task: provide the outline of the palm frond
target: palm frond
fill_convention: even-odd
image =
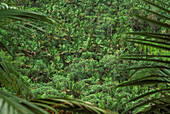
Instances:
[[[170,61],[163,60],[155,59],[148,59],[146,58],[147,59],[143,58],[135,57],[137,58],[133,57],[134,58],[126,57],[121,57],[120,59],[128,60],[132,60],[145,61],[154,62],[168,64],[169,66],[170,62]]]
[[[151,106],[153,107],[148,110],[143,113],[145,113],[149,114],[155,111],[157,112],[157,110],[162,109],[166,110],[166,112],[170,112],[170,109],[166,108],[170,106],[170,104],[158,104],[153,106]]]
[[[131,14],[138,18],[144,20],[153,24],[161,26],[161,27],[170,28],[170,25],[166,23],[161,22],[153,19],[147,18],[147,17],[134,14]]]
[[[46,109],[48,111],[53,111],[55,112],[57,108],[57,110],[63,110],[65,112],[74,112],[86,114],[89,113],[104,114],[110,113],[109,111],[98,108],[87,103],[83,101],[77,99],[63,98],[50,98],[48,99],[42,99],[32,100],[31,102],[36,105],[43,108],[44,109]],[[54,108],[55,110],[54,110],[50,108]]]
[[[140,85],[149,84],[153,84],[166,83],[164,84],[170,83],[170,81],[163,80],[155,79],[149,79],[141,80],[138,79],[134,80],[126,82],[123,83],[118,85],[117,87],[129,86]]]
[[[162,18],[164,18],[168,20],[170,20],[170,18],[166,16],[160,14],[148,9],[143,8],[139,8],[141,9],[151,13],[156,15]]]
[[[11,51],[9,50],[7,46],[5,46],[1,41],[0,43],[0,47],[4,48],[13,58],[14,60],[15,58],[15,57]]]
[[[158,101],[164,98],[156,98],[154,99],[148,100],[141,103],[130,108],[124,111],[122,114],[124,114],[130,111],[140,107],[148,104],[151,103],[151,104],[155,102],[160,102]],[[166,107],[166,105],[164,103],[164,107]],[[151,108],[151,107],[150,106],[150,108]],[[157,110],[158,110],[158,109],[157,108]],[[138,113],[139,113],[139,112],[138,111]],[[144,111],[144,113],[145,113],[145,112]]]
[[[31,11],[20,10],[12,7],[7,6],[9,5],[4,5],[4,2],[3,4],[1,3],[2,5],[0,7],[0,11],[1,15],[0,16],[0,20],[8,19],[21,20],[28,19],[26,20],[31,19],[38,20],[49,23],[53,24],[57,24],[56,23],[53,19],[49,18],[45,15],[40,13],[38,13]]]
[[[21,99],[17,97],[4,92],[0,90],[0,112],[3,113],[13,112],[25,114],[47,114],[47,112],[55,113],[64,112],[80,113],[85,114],[89,113],[102,114],[110,114],[111,112],[106,110],[95,107],[90,104],[86,103],[83,101],[75,99],[63,98],[57,98],[41,99],[33,100],[29,102],[25,100]]]
[[[170,5],[166,3],[159,0],[156,1],[162,4],[168,6],[166,7],[170,7]]]
[[[0,23],[4,23],[7,20],[13,20],[10,22],[23,21],[32,22],[41,21],[47,24],[52,24],[57,25],[55,21],[43,14],[30,11],[21,10],[14,7],[10,7],[6,4],[4,3],[0,3]],[[29,96],[32,96],[30,92],[28,81],[27,83],[18,73],[8,61],[4,61],[0,55],[0,64],[1,70],[0,68],[1,76],[1,85],[3,85],[3,87],[7,87],[8,89],[9,85],[16,93],[20,91],[26,92],[29,93]],[[9,40],[9,39],[7,35],[8,32],[10,31],[14,32],[13,30],[14,30],[13,28],[9,28],[9,26],[6,31],[5,24],[1,24],[0,27],[0,38],[1,38],[7,41],[14,47],[16,46]],[[8,47],[3,44],[4,43],[0,41],[0,44],[1,48],[5,49],[13,58],[14,60],[15,58],[15,57],[12,53],[8,48]],[[35,27],[33,24],[31,25],[40,30],[40,28],[35,25]],[[21,32],[15,29],[15,31],[15,32],[20,33]],[[22,24],[18,25],[21,26],[21,25]],[[17,48],[17,47],[15,48],[16,50]],[[25,28],[28,29],[30,28]]]
[[[160,9],[164,11],[165,12],[170,13],[170,12],[167,8],[166,10],[165,8],[158,5],[154,3],[147,0],[142,0],[147,3]],[[166,5],[168,6],[166,7],[170,6],[164,3]]]
[[[0,65],[2,69],[6,72],[8,72],[8,69],[4,61],[1,57],[0,55],[0,62],[1,64]]]
[[[0,90],[0,113],[4,114],[13,113],[15,112],[17,114],[21,113],[24,114],[35,114],[39,113],[43,114],[47,114],[48,113],[35,105],[17,97],[4,92]]]
[[[6,4],[5,3],[1,3],[0,6],[0,20],[3,20],[0,22],[3,22],[8,19],[8,20],[11,19],[16,21],[17,20],[24,21],[22,20],[27,21],[31,21],[31,23],[33,19],[35,21],[39,21],[46,22],[47,24],[49,23],[57,25],[57,23],[53,20],[52,19],[47,17],[47,16],[43,14],[30,11],[21,10],[17,9],[14,7],[10,7]],[[11,55],[15,60],[15,57],[13,55],[5,45],[4,46],[2,42],[0,42],[2,48],[3,46]],[[3,36],[5,40],[8,40],[6,41],[10,42],[6,36],[1,33],[0,36]],[[29,25],[33,26],[39,30],[44,31],[35,25],[31,24]],[[0,29],[6,29],[2,26],[0,26]],[[17,30],[16,32],[21,32]],[[13,28],[11,28],[12,30],[13,32]],[[10,43],[14,46],[12,43],[12,42]],[[25,28],[28,29],[30,28]]]
[[[135,54],[137,55],[123,55],[125,56],[122,55],[121,57],[138,57],[145,58],[143,57],[147,58],[160,57],[170,58],[170,56],[168,55],[139,55]]]
[[[153,43],[159,46],[160,45],[162,46],[160,47],[159,48],[167,49],[165,50],[170,50],[170,45],[169,47],[170,43],[169,42],[161,41],[159,41],[147,39],[133,38],[128,38],[128,40],[129,42],[138,41],[143,43],[148,43],[149,44]],[[138,44],[140,44],[139,42]],[[146,45],[148,44],[144,44]],[[154,47],[153,45],[152,47]]]
[[[137,100],[148,96],[156,93],[160,93],[161,92],[170,90],[170,88],[166,89],[162,89],[149,92],[146,93],[134,98],[135,99],[132,99],[129,101],[128,102],[136,101]]]
[[[134,43],[136,43],[144,45],[158,48],[166,50],[170,50],[170,47],[169,46],[159,45],[160,43],[161,45],[161,42],[156,44],[149,43],[152,41],[148,42],[144,42],[136,41],[134,39],[134,41],[130,39],[127,41]],[[142,38],[141,40],[143,40]],[[154,42],[153,40],[152,42]],[[138,38],[138,40],[139,40],[139,39]]]
[[[156,74],[148,75],[145,74],[141,77],[135,77],[137,78],[120,84],[116,87],[132,86],[137,85],[145,85],[146,88],[149,84],[162,84],[160,83],[167,85],[162,89],[149,92],[146,93],[138,96],[128,102],[127,103],[138,100],[143,99],[148,96],[151,95],[164,92],[163,97],[159,96],[159,98],[151,98],[130,108],[123,113],[125,113],[136,110],[139,108],[143,109],[142,110],[137,113],[152,113],[155,111],[159,112],[161,110],[159,109],[166,111],[164,112],[169,112],[169,109],[167,108],[170,104],[169,95],[166,93],[170,90],[168,86],[170,82],[169,77],[170,79],[170,73],[169,68],[170,62],[169,60],[170,56],[165,54],[163,55],[158,55],[152,54],[154,55],[129,55],[121,56],[120,59],[131,60],[148,61],[156,63],[163,63],[163,65],[149,66],[143,66],[132,68],[124,69],[127,70],[136,70],[133,74],[132,76],[138,72],[136,71],[139,71],[145,69],[157,69],[157,70]],[[140,36],[148,37],[146,38],[133,38],[131,37],[126,41],[155,48],[162,50],[166,50],[167,53],[170,49],[170,42],[169,44],[170,39],[170,35],[168,34],[151,33],[145,32],[130,32],[129,34],[132,36],[136,35]],[[144,16],[133,14],[136,17],[140,19],[151,23],[155,25],[158,25],[165,28],[170,28],[170,25],[166,23],[151,19]],[[149,4],[164,11],[164,12],[169,13],[170,11],[167,9],[147,0],[142,0]],[[158,16],[165,19],[169,20],[170,18],[167,16],[158,13],[147,9],[141,8],[142,9],[150,13]],[[147,105],[147,108],[144,109],[140,108],[145,106]],[[169,5],[165,3],[162,3],[168,7]],[[155,104],[153,105],[148,105],[149,104]]]
[[[130,32],[125,34],[129,34],[134,35],[144,36],[157,39],[163,40],[170,41],[170,35],[164,34],[153,33],[141,32]]]
[[[138,71],[136,70],[149,69],[154,69],[152,68],[156,69],[160,69],[158,70],[165,69],[170,69],[169,67],[163,66],[138,66],[140,67],[135,67],[123,69],[126,70],[134,70]]]

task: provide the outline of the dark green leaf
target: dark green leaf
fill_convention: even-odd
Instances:
[[[166,50],[170,50],[170,49],[169,45],[168,47],[159,45],[151,44],[152,43],[148,43],[136,41],[127,40],[130,42],[141,44],[153,47],[160,48]]]
[[[132,107],[127,110],[124,111],[123,114],[129,112],[127,111],[134,110],[136,108],[147,105],[147,104],[152,103],[162,98],[157,98],[155,99],[148,100],[144,102],[139,104]]]
[[[151,23],[161,26],[161,27],[170,28],[170,25],[159,21],[157,21],[153,19],[148,18],[144,16],[141,16],[134,14],[133,15],[140,19],[144,20]]]
[[[161,63],[170,64],[170,61],[159,60],[155,59],[151,59],[137,58],[130,58],[126,57],[128,58],[124,57],[119,58],[121,59],[130,60],[134,60],[147,61],[156,62]]]
[[[148,92],[139,96],[135,97],[136,98],[129,100],[131,101],[127,101],[130,102],[135,101],[141,98],[143,98],[150,95],[157,93],[161,93],[159,92],[170,90],[170,89],[162,89],[160,90],[159,90]]]
[[[170,41],[170,35],[162,34],[153,33],[141,32],[130,32],[125,34],[131,34],[136,35],[145,36],[158,39]]]
[[[150,40],[146,39],[134,38],[128,38],[128,41],[131,41],[129,42],[137,40],[141,41],[145,41],[147,43],[156,43],[157,45],[161,44],[160,45],[167,45],[168,48],[169,46],[170,48],[169,44],[170,46],[170,43],[168,42],[162,41]],[[166,47],[167,46],[165,46],[165,47]]]
[[[169,10],[162,7],[154,3],[147,0],[142,0],[146,2],[147,2],[147,3],[152,5],[164,11],[165,12],[170,13],[170,11]]]
[[[139,80],[134,80],[123,83],[118,85],[117,87],[130,86],[139,85],[152,84],[164,83],[167,84],[165,83],[170,83],[169,81],[162,80],[150,79],[141,80],[137,79]]]

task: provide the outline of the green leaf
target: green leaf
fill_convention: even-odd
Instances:
[[[52,110],[54,110],[50,108],[55,106],[56,109],[61,110],[76,112],[87,113],[94,113],[103,114],[101,113],[107,114],[107,113],[109,114],[109,111],[98,108],[90,105],[80,100],[75,99],[63,98],[52,98],[48,99],[42,99],[32,100],[31,102],[38,106],[40,106],[46,109]],[[52,107],[49,107],[50,106]]]
[[[135,55],[125,55],[120,57],[120,58],[123,57],[139,57],[144,58],[142,57],[150,58],[157,57],[161,57],[170,58],[170,56],[168,55],[137,55],[133,54]]]
[[[170,28],[170,25],[169,24],[158,21],[157,21],[153,19],[148,18],[144,16],[140,16],[135,14],[131,14],[137,17],[138,18],[151,23],[161,26],[161,27]]]
[[[170,64],[170,61],[167,61],[155,59],[151,59],[137,58],[132,58],[126,57],[128,58],[124,57],[119,58],[121,59],[130,60],[135,60],[146,61],[155,62],[167,64]]]
[[[6,73],[8,73],[8,69],[5,63],[1,57],[0,55],[0,63],[1,63],[1,62],[2,60],[2,64],[0,64],[1,69],[2,68]]]
[[[150,69],[154,68],[165,69],[170,69],[169,67],[161,66],[140,66],[142,67],[138,67],[123,69],[126,70],[138,70],[152,68]]]
[[[159,45],[164,45],[165,47],[170,47],[169,44],[170,46],[170,43],[168,42],[162,41],[150,40],[146,39],[134,38],[128,38],[128,40],[129,42],[137,40],[137,41],[140,40],[138,41],[143,41],[147,43],[153,43]],[[167,46],[165,46],[165,45],[166,45]]]
[[[7,46],[6,46],[1,42],[0,41],[0,45],[3,49],[4,47],[8,53],[13,57],[13,60],[16,59],[12,52],[9,50]]]
[[[150,103],[152,103],[159,100],[160,99],[162,98],[157,98],[155,99],[148,100],[144,102],[134,106],[126,110],[121,114],[124,114],[128,112],[128,111],[136,109],[136,108],[144,106]]]
[[[154,33],[140,32],[130,32],[125,34],[129,34],[136,35],[145,36],[158,39],[170,41],[170,35],[162,34]]]
[[[160,14],[150,10],[144,8],[140,8],[146,11],[154,14],[160,17],[164,18],[168,20],[170,20],[170,18]]]
[[[5,113],[6,111],[6,113],[10,112],[12,113],[17,112],[15,113],[30,114],[34,114],[38,113],[47,114],[47,113],[38,107],[26,101],[16,97],[8,94],[0,90],[0,112]],[[24,105],[22,104],[23,102],[24,104]],[[28,105],[29,107],[29,108],[27,107]],[[36,110],[35,112],[33,111]]]
[[[126,82],[122,83],[115,87],[133,86],[136,85],[152,84],[156,84],[163,83],[164,85],[168,85],[169,85],[170,81],[169,80],[170,72],[169,70],[170,68],[166,66],[170,64],[169,58],[170,56],[168,55],[162,55],[162,51],[166,54],[170,49],[169,43],[170,39],[170,35],[168,34],[151,33],[143,32],[130,32],[132,33],[127,33],[127,34],[143,36],[147,37],[147,39],[137,38],[128,38],[128,42],[130,42],[145,45],[142,47],[147,48],[148,45],[150,49],[151,47],[152,49],[150,51],[155,48],[159,48],[154,51],[154,55],[129,55],[121,56],[120,59],[131,60],[148,61],[156,63],[156,62],[161,63],[165,63],[161,66],[144,66],[132,68],[124,69],[127,70],[136,70],[135,73],[140,70],[143,69],[151,69],[149,68],[156,69],[158,71],[156,75],[152,75],[146,76],[144,72],[142,79],[140,78]],[[156,110],[159,114],[160,112],[161,111],[156,109],[160,109],[162,110],[166,109],[170,102],[168,99],[170,97],[167,97],[164,93],[165,97],[159,98],[152,98],[151,100],[147,100],[134,106],[123,112],[124,113],[130,113],[135,110],[139,108],[142,110],[137,113],[154,113]],[[144,16],[133,14],[133,15],[142,20],[152,23],[152,24],[161,26],[169,29],[170,25],[159,21],[148,18]],[[143,99],[147,96],[153,94],[162,92],[167,93],[169,90],[168,86],[164,86],[165,89],[160,89],[161,87],[158,88],[161,90],[151,91],[153,92],[148,92],[135,98],[130,100],[129,102],[134,101],[141,99]],[[169,13],[170,11],[167,9],[147,0],[142,0],[144,1],[151,5],[156,7],[164,11],[165,13]],[[153,11],[147,9],[141,8],[144,10],[165,19],[169,20],[170,18]],[[148,110],[142,108],[148,104],[152,104],[152,103],[156,104],[154,106],[150,105],[146,108],[151,108]],[[161,51],[161,55],[156,55],[159,50],[158,49],[160,49]],[[168,6],[166,7],[170,6],[165,3],[163,4]],[[169,112],[169,109],[165,111]]]
[[[137,79],[138,80],[134,80],[123,83],[118,85],[117,87],[130,86],[139,85],[152,84],[165,83],[170,83],[170,81],[163,80],[151,79],[147,79],[143,80]]]
[[[164,11],[165,12],[170,13],[170,11],[169,10],[162,7],[154,3],[147,0],[142,0],[149,4],[154,6]],[[168,6],[169,6],[169,5],[168,4]]]
[[[139,96],[135,97],[136,98],[129,100],[131,101],[127,101],[130,102],[135,101],[141,98],[143,98],[150,95],[157,93],[161,93],[159,92],[170,90],[170,89],[162,89],[160,90],[159,90],[148,92]]]
[[[165,108],[167,109],[164,110],[167,110],[167,112],[170,112],[170,110],[166,108],[167,106],[168,108],[170,105],[170,104],[160,104],[156,105],[152,106],[153,107],[145,112],[145,113],[149,114],[153,112],[154,111],[158,111],[159,109],[163,109]]]
[[[134,41],[128,40],[130,42],[141,44],[154,47],[163,49],[168,50],[170,50],[170,49],[169,45],[168,47],[159,45],[157,43],[156,45],[154,44],[143,42],[138,41]]]

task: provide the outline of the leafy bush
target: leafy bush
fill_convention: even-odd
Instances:
[[[153,36],[150,34],[144,34],[146,33],[143,31],[168,33],[168,30],[140,20],[140,19],[133,17],[130,13],[140,14],[146,17],[166,22],[166,18],[162,19],[159,17],[139,9],[138,7],[150,8],[156,12],[158,11],[150,4],[135,0],[128,1],[98,0],[87,0],[83,1],[71,0],[61,0],[57,1],[53,0],[26,1],[20,0],[10,0],[10,6],[16,5],[21,8],[38,12],[42,12],[56,20],[59,23],[52,26],[44,22],[36,20],[36,23],[30,19],[27,21],[18,21],[10,20],[2,21],[1,28],[0,44],[2,42],[1,49],[6,50],[13,53],[13,57],[17,58],[17,59],[20,64],[10,60],[7,64],[16,66],[19,76],[23,78],[24,82],[27,82],[32,85],[30,86],[32,94],[37,98],[56,97],[62,97],[77,98],[87,100],[94,105],[97,106],[115,111],[114,113],[121,113],[125,110],[137,105],[142,102],[147,100],[145,97],[136,101],[125,104],[129,100],[146,93],[150,91],[156,91],[154,87],[165,89],[166,85],[159,84],[155,85],[131,87],[115,88],[120,82],[137,80],[144,77],[142,75],[157,75],[157,73],[168,74],[167,71],[156,69],[149,70],[137,68],[129,71],[128,68],[142,65],[142,66],[146,68],[154,66],[160,66],[169,67],[167,65],[146,61],[134,61],[134,57],[132,60],[118,60],[119,57],[125,54],[139,54],[144,55],[148,54],[151,56],[145,56],[151,58],[152,54],[168,53],[168,52],[151,47],[135,44],[135,42],[145,42],[146,41],[144,36]],[[59,106],[62,100],[67,103],[63,106],[68,106],[68,110],[77,105],[72,100],[63,98],[65,99],[57,99]],[[134,33],[127,37],[123,32],[134,32],[139,31],[145,33],[136,33],[143,36],[140,40]],[[138,109],[129,111],[129,113],[140,111],[151,105],[148,104]],[[52,101],[49,104],[55,108],[53,101],[55,99],[41,99],[40,102]],[[149,98],[158,98],[162,94],[158,93],[150,96]],[[167,14],[160,11],[160,14],[165,15]],[[2,60],[0,64],[5,68]],[[5,3],[9,3],[9,0],[6,0]],[[134,37],[134,39],[129,39],[129,37]],[[6,54],[3,55],[5,60]],[[156,43],[156,39],[152,44]],[[162,60],[166,60],[165,56]],[[39,102],[37,99],[35,103]],[[165,2],[167,0],[161,0]],[[95,110],[97,113],[98,109]]]
[[[67,99],[62,98],[42,99],[33,100],[29,102],[13,95],[8,94],[1,90],[0,91],[0,100],[1,104],[0,109],[0,113],[21,113],[25,114],[30,113],[28,114],[39,113],[45,114],[48,112],[56,113],[61,112],[59,113],[67,112],[65,113],[72,111],[70,112],[97,113],[106,113],[110,112],[90,105],[82,101],[78,100]],[[17,72],[17,68],[16,70],[12,65],[12,61],[7,60],[11,58],[8,57],[6,62],[5,60],[0,57],[0,64],[1,80],[0,80],[3,86],[7,87],[7,89],[11,89],[17,92],[21,98],[20,93],[26,89],[26,93],[23,94],[27,95],[31,92],[27,91],[29,90],[29,86],[27,82],[23,78],[21,74],[20,76]],[[29,22],[30,20],[28,19],[33,19],[35,21],[34,19],[45,22],[51,22],[55,24],[55,22],[51,19],[50,19],[43,15],[33,12],[15,9],[15,8],[7,7],[9,6],[3,3],[0,5],[1,19],[0,23],[1,21],[0,29],[3,29],[5,29],[4,28],[3,24],[8,21],[14,21],[18,20],[22,21],[27,19]],[[1,35],[0,33],[0,38],[3,40],[0,43],[3,49],[4,49],[13,56],[14,60],[16,58],[15,57],[10,51],[6,45],[6,41],[14,45],[9,39],[11,38],[5,36],[6,33],[2,30],[4,33],[2,33]],[[31,99],[32,96],[28,95],[30,96],[27,96],[28,99]],[[10,30],[15,30],[14,28],[10,28]],[[9,28],[4,31],[8,32]],[[5,53],[1,52],[4,57]],[[4,37],[7,39],[2,39]],[[37,26],[31,25],[35,27]],[[54,108],[58,107],[57,108],[57,109]],[[83,109],[84,111],[81,110]]]

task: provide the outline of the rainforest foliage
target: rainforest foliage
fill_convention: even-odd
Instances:
[[[15,7],[27,11],[33,11],[47,15],[49,20],[44,21],[37,17],[33,19],[30,17],[21,21],[15,20],[0,20],[0,62],[5,64],[6,68],[10,71],[11,78],[7,81],[9,74],[5,72],[4,67],[0,66],[0,89],[12,95],[29,100],[35,99],[52,98],[56,97],[70,99],[79,99],[93,106],[109,110],[115,113],[121,113],[125,111],[129,113],[134,113],[143,112],[148,109],[158,110],[163,113],[169,112],[168,106],[170,105],[169,96],[170,73],[169,69],[169,44],[169,19],[168,15],[169,11],[169,0],[152,0],[152,2],[168,10],[161,10],[149,2],[144,2],[140,0],[4,0],[2,6],[6,4],[11,7]],[[151,99],[160,99],[161,96],[166,98],[159,101],[147,102]],[[152,19],[152,23],[147,23],[148,19]],[[165,106],[163,111],[160,107],[163,104]],[[153,23],[153,20],[162,22],[162,24],[157,22]],[[135,99],[141,95],[147,96]],[[158,103],[159,107],[153,106]],[[6,81],[11,83],[2,83]],[[161,14],[159,15],[152,12],[154,12]],[[155,37],[160,39],[149,38]],[[129,101],[133,98],[133,102]],[[142,16],[137,18],[137,15]],[[160,44],[155,46],[156,43]],[[23,18],[25,16],[19,16]],[[147,39],[144,37],[150,37]],[[142,103],[144,105],[138,105]],[[163,79],[158,79],[163,77]]]

